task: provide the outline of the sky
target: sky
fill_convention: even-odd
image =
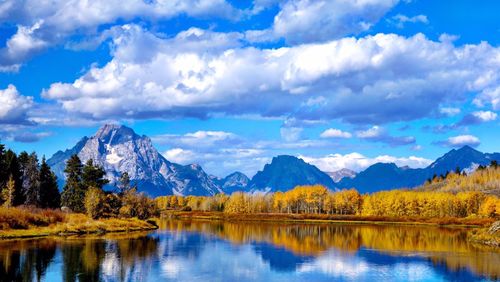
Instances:
[[[27,150],[49,157],[57,151],[72,147],[84,136],[91,136],[105,123],[124,124],[151,138],[155,146],[168,160],[182,164],[198,163],[209,173],[222,176],[236,170],[252,176],[276,155],[285,154],[298,156],[327,172],[347,168],[359,171],[376,162],[395,162],[398,166],[424,167],[449,150],[469,145],[485,152],[500,152],[500,30],[500,1],[451,0],[447,1],[417,0],[183,0],[108,0],[104,1],[68,0],[0,0],[0,140],[16,152]]]

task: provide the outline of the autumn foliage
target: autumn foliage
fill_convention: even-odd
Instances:
[[[500,199],[494,194],[500,178],[500,168],[491,166],[481,169],[470,175],[455,173],[448,174],[442,178],[437,178],[423,186],[416,189],[404,189],[388,191],[383,191],[371,194],[362,195],[355,189],[336,191],[331,191],[321,185],[305,186],[298,186],[288,191],[269,194],[236,192],[229,196],[221,194],[213,197],[179,196],[163,196],[156,199],[157,206],[163,210],[206,211],[222,211],[226,213],[242,214],[263,213],[345,215],[399,217],[452,218],[468,218],[472,217],[495,218],[500,218]]]

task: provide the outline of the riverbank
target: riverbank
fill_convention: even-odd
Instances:
[[[448,217],[444,218],[407,217],[360,216],[358,215],[338,215],[316,214],[296,214],[274,213],[239,214],[219,212],[187,211],[181,211],[167,210],[162,213],[162,217],[166,218],[185,219],[212,220],[239,221],[277,222],[286,223],[328,223],[373,224],[387,224],[410,225],[430,225],[456,227],[488,227],[496,220],[489,218],[452,218]]]
[[[63,236],[80,234],[99,234],[115,232],[130,232],[152,230],[157,229],[156,221],[151,220],[146,221],[135,218],[110,218],[94,220],[83,214],[75,213],[65,213],[55,210],[26,209],[12,208],[0,208],[0,239],[22,238],[52,236],[53,235]]]

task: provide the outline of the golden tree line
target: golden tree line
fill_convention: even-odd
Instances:
[[[331,191],[321,185],[305,186],[298,186],[289,191],[266,194],[252,194],[240,192],[236,192],[231,195],[218,194],[212,197],[186,196],[163,196],[156,199],[157,206],[163,210],[169,209],[205,211],[221,211],[229,213],[282,213],[305,214],[324,214],[403,217],[419,216],[426,217],[469,217],[473,216],[495,218],[500,218],[500,199],[497,195],[500,191],[500,168],[495,161],[488,167],[480,167],[473,173],[469,175],[461,173],[459,169],[442,177],[437,177],[418,188],[383,191],[371,194],[362,195],[354,189],[338,191]]]
[[[236,192],[229,196],[221,194],[211,197],[187,196],[163,196],[156,199],[158,207],[163,210],[169,209],[207,211],[222,211],[228,213],[239,213],[243,214],[256,213],[330,214],[347,215],[380,216],[406,217],[411,216],[436,217],[466,217],[475,216],[495,218],[500,217],[500,200],[497,196],[475,191],[461,192],[455,194],[448,192],[423,192],[404,190],[383,191],[368,195],[362,195],[354,189],[333,192],[319,185],[313,186],[299,186],[286,192],[278,192],[271,194],[251,194],[240,192]]]

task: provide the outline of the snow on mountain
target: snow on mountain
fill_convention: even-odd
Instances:
[[[331,172],[326,172],[333,180],[333,181],[337,183],[338,182],[343,178],[345,177],[349,178],[353,178],[356,176],[356,172],[352,170],[345,168],[344,168],[337,171]]]
[[[119,125],[105,124],[92,138],[85,137],[72,148],[65,151],[60,151],[47,161],[60,179],[64,179],[64,169],[67,159],[73,154],[78,154],[83,163],[90,159],[105,169],[107,178],[111,181],[111,185],[117,182],[122,172],[127,172],[132,180],[137,183],[140,190],[145,192],[152,196],[165,195],[212,195],[222,192],[221,188],[207,175],[199,165],[181,165],[169,162],[155,149],[150,139],[146,136],[139,136],[130,128]]]

